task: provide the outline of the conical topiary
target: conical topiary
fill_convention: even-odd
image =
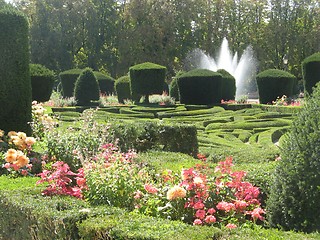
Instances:
[[[75,84],[74,95],[77,102],[77,105],[90,105],[92,100],[99,100],[99,85],[95,76],[93,72],[90,68],[85,68],[78,78]]]

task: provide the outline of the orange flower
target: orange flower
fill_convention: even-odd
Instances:
[[[6,162],[11,163],[12,163],[16,160],[17,156],[18,155],[16,150],[14,149],[9,149],[6,154]]]
[[[183,188],[178,186],[174,186],[174,187],[170,189],[167,193],[167,198],[170,202],[171,201],[178,198],[184,198],[186,195],[186,190]]]
[[[10,137],[15,136],[17,135],[17,132],[14,131],[10,131],[9,133],[8,131],[8,135],[7,133],[8,137],[12,138]]]
[[[18,155],[18,156],[15,162],[13,163],[15,164],[21,168],[22,167],[26,166],[29,162],[29,158],[27,157],[23,154],[22,155]]]

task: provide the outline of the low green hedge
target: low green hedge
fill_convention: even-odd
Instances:
[[[127,212],[121,209],[107,206],[102,206],[92,207],[85,201],[70,197],[62,196],[43,197],[41,194],[42,186],[35,187],[35,182],[39,178],[22,178],[14,179],[2,176],[0,178],[0,239],[13,240],[50,239],[114,239],[187,239],[189,236],[192,239],[211,239],[221,237],[222,231],[213,227],[197,227],[188,225],[178,221],[165,220]],[[7,190],[5,186],[10,186]]]
[[[175,152],[181,152],[195,156],[198,152],[197,131],[196,127],[194,125],[180,124],[162,124],[157,122],[145,121],[129,121],[115,122],[113,121],[109,128],[110,132],[109,140],[112,142],[118,139],[119,148],[124,152],[128,151],[130,149],[134,149],[138,151],[145,151],[152,148]]]

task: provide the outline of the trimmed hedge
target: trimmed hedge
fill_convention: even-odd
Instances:
[[[178,80],[178,85],[180,97],[180,102],[184,104],[209,104],[220,103],[221,99],[222,81],[222,75],[218,73],[209,70],[203,69],[196,69],[188,72],[179,76]]]
[[[18,131],[23,131],[30,135],[31,129],[28,122],[31,122],[31,111],[32,95],[29,64],[29,44],[28,40],[29,32],[28,22],[26,17],[12,7],[8,6],[0,10],[0,87],[0,127],[2,130],[9,131],[13,130]]]
[[[164,88],[166,72],[166,67],[156,64],[148,62],[140,64],[130,67],[129,71],[130,75],[130,86],[132,95],[145,95],[147,103],[149,101],[148,96],[152,94],[162,94]]]
[[[98,100],[99,100],[99,85],[95,76],[93,72],[90,68],[85,68],[78,78],[75,84],[74,95],[77,102],[77,105],[90,105],[91,101]]]
[[[120,103],[124,103],[124,100],[127,99],[132,99],[130,87],[130,77],[128,76],[122,76],[116,80],[114,84],[116,93],[117,94],[118,102]]]
[[[172,97],[177,101],[179,101],[179,95],[178,82],[177,84],[178,77],[185,73],[184,71],[181,71],[176,74],[176,75],[172,80],[169,86],[169,93],[170,97]]]
[[[62,87],[62,93],[63,97],[73,97],[74,95],[74,93],[75,83],[77,79],[82,72],[84,70],[80,69],[71,69],[60,73],[59,75]]]
[[[223,69],[218,69],[220,70],[216,71],[222,75],[222,82],[221,99],[225,100],[226,101],[231,100],[235,100],[236,88],[236,81],[235,79],[230,73]]]
[[[180,124],[160,124],[156,122],[129,121],[127,122],[112,122],[111,126],[109,126],[110,131],[109,140],[112,142],[118,139],[118,144],[121,151],[125,152],[131,149],[135,149],[139,152],[148,150],[152,148],[156,148],[167,151],[186,153],[193,156],[196,156],[198,152],[197,131],[196,127],[194,125]]]
[[[106,95],[110,95],[114,93],[114,89],[115,79],[110,76],[109,76],[97,71],[94,71],[94,74],[97,79],[97,80],[99,84],[100,91],[101,93]]]
[[[38,102],[45,102],[49,100],[53,90],[55,79],[55,73],[44,66],[39,64],[30,64],[30,71],[32,90],[32,100],[34,100]]]
[[[282,97],[283,95],[290,96],[293,94],[293,87],[295,80],[296,82],[296,77],[288,72],[276,69],[270,69],[262,72],[257,75],[257,82],[259,93],[259,101],[264,104],[271,103],[277,99],[277,97]]]
[[[315,87],[316,83],[320,81],[320,52],[317,52],[310,56],[305,59],[304,60],[302,63],[302,68],[303,78],[304,88],[306,92],[311,93],[312,93],[312,88]]]

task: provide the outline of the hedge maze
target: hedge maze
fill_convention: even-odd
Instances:
[[[279,154],[279,147],[292,121],[294,114],[287,111],[283,112],[281,107],[275,108],[268,108],[264,105],[240,105],[236,106],[225,105],[217,106],[195,105],[184,105],[183,104],[170,107],[161,107],[148,105],[116,106],[101,108],[94,112],[94,118],[101,123],[112,123],[121,122],[128,131],[129,126],[139,129],[139,123],[142,130],[135,130],[141,134],[147,130],[146,123],[170,126],[193,125],[196,129],[197,133],[198,151],[206,155],[211,160],[216,162],[222,159],[226,156],[232,156],[236,162],[248,163],[252,162],[266,162],[275,160]],[[88,111],[84,108],[71,107],[67,108],[53,109],[56,115],[66,124],[75,120],[81,116],[81,111]],[[139,139],[144,137],[136,135]],[[227,110],[235,108],[237,110]],[[170,134],[165,136],[169,138]]]

